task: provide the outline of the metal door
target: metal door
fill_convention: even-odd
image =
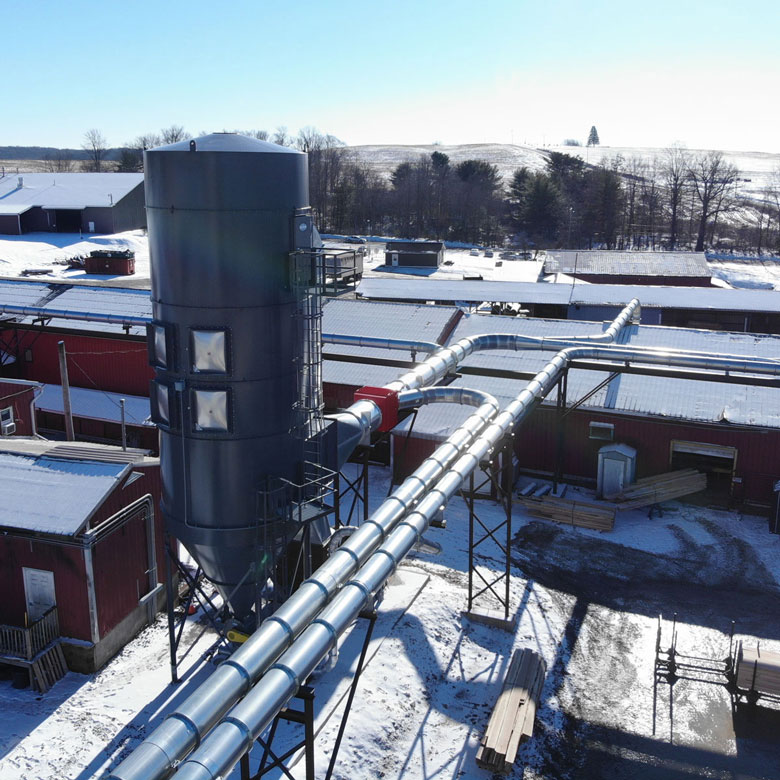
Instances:
[[[23,573],[26,601],[26,605],[29,621],[33,622],[42,616],[48,609],[56,604],[54,574],[50,571],[23,567]]]

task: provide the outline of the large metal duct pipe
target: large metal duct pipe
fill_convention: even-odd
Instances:
[[[249,616],[268,574],[258,559],[278,556],[291,533],[283,517],[259,517],[259,493],[266,480],[283,479],[299,483],[303,456],[303,422],[295,412],[298,395],[297,360],[302,349],[295,319],[299,296],[292,284],[291,251],[312,246],[314,230],[308,212],[307,156],[295,150],[234,134],[220,133],[150,150],[144,153],[146,201],[151,267],[153,321],[150,327],[150,357],[157,376],[152,384],[152,412],[160,430],[162,510],[167,530],[184,544],[240,620]]]
[[[115,324],[127,327],[140,327],[145,328],[149,323],[149,318],[140,316],[120,315],[115,315],[107,313],[96,313],[72,309],[60,309],[48,307],[21,306],[5,304],[0,306],[0,314],[6,314],[16,316],[27,316],[36,318],[67,319]]]
[[[443,346],[435,342],[374,337],[332,333],[322,333],[322,343],[338,345],[356,346],[367,348],[377,348],[408,351],[412,352],[431,353],[438,351]]]
[[[126,759],[112,773],[111,780],[159,780],[169,775],[174,765],[196,746],[233,703],[242,696],[314,617],[411,509],[435,480],[439,478],[497,413],[498,404],[491,398],[471,416],[402,484],[341,548],[268,619],[250,636],[249,640],[210,676],[207,684],[196,690]],[[378,407],[370,401],[358,401],[346,410],[332,417],[357,433],[354,445],[366,439],[382,420]],[[432,375],[429,381],[436,381],[469,353],[462,342],[455,354],[458,360],[434,363],[438,373],[443,365],[447,368],[438,376]],[[464,341],[473,342],[480,348],[498,347],[505,340],[478,337]],[[633,301],[614,321],[619,322],[626,311],[636,309]],[[514,335],[505,337],[507,344],[514,344]],[[409,383],[418,388],[416,374]],[[403,381],[398,389],[407,389]]]
[[[488,459],[502,439],[530,414],[537,404],[552,390],[571,361],[577,359],[612,359],[615,348],[583,346],[566,349],[555,355],[548,363],[465,451],[439,481],[431,485],[422,499],[321,613],[311,623],[246,696],[211,733],[197,750],[176,771],[177,780],[218,780],[229,772],[335,644],[341,635],[393,572],[398,564],[420,539],[432,519],[483,460]],[[738,356],[721,356],[724,370],[744,371],[748,363],[752,372],[780,374],[780,362],[770,368],[769,361],[744,359]],[[659,351],[656,355],[642,354],[642,362],[661,363],[674,353]],[[683,359],[691,360],[694,355],[686,354]]]
[[[456,388],[431,388],[426,402],[455,402],[478,406],[477,410],[383,502],[382,506],[346,540],[344,544],[269,618],[248,639],[229,659],[219,666],[204,685],[197,689],[109,775],[111,780],[158,780],[169,776],[177,762],[199,745],[209,731],[229,709],[273,663],[377,548],[424,494],[430,484],[442,476],[463,451],[498,413],[499,403],[490,394]]]

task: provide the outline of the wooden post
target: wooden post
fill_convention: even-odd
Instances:
[[[61,382],[64,410],[66,439],[69,441],[75,441],[71,402],[70,397],[65,345],[63,341],[58,342],[60,376]]]

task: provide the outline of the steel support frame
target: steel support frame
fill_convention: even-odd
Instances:
[[[288,780],[296,780],[295,776],[285,762],[303,748],[305,780],[315,780],[315,748],[314,709],[315,689],[310,683],[300,688],[294,698],[303,702],[302,709],[295,709],[288,706],[279,713],[271,724],[267,739],[258,738],[256,742],[263,750],[258,771],[254,774],[251,773],[249,753],[245,753],[240,760],[240,780],[258,780],[273,770],[279,770]],[[365,661],[377,618],[377,610],[373,607],[361,613],[360,617],[366,619],[368,623],[361,652],[353,678],[324,780],[331,780]],[[280,755],[274,751],[273,746],[280,720],[302,725],[304,730],[303,739]]]
[[[468,588],[467,614],[478,619],[483,612],[475,607],[479,598],[489,593],[498,603],[503,613],[503,622],[508,625],[510,621],[511,552],[512,530],[512,503],[514,435],[510,433],[496,450],[496,460],[485,464],[487,477],[477,484],[473,470],[470,476],[468,491],[460,490],[469,510]],[[493,541],[493,548],[497,547],[502,558],[503,572],[489,580],[479,571],[476,560],[479,547],[489,541]],[[491,498],[501,504],[504,511],[503,519],[497,524],[491,525],[480,517],[476,508],[475,499],[489,484]],[[492,609],[483,614],[488,618]]]
[[[358,525],[368,519],[369,513],[369,473],[370,447],[361,445],[359,455],[359,468],[358,475],[354,478],[350,478],[342,471],[336,472],[335,483],[336,500],[335,505],[335,530],[344,526]],[[345,518],[342,512],[342,503],[352,499]]]
[[[166,561],[166,600],[171,678],[173,684],[180,682],[178,671],[179,666],[197,641],[210,626],[217,632],[218,638],[206,654],[211,655],[223,644],[229,644],[226,631],[220,619],[225,607],[217,607],[205,591],[200,581],[201,571],[198,567],[194,576],[182,565],[172,543],[173,537],[165,533]],[[179,648],[190,607],[195,602],[200,606],[207,618],[207,622],[189,647],[179,657]],[[179,576],[188,584],[188,593],[183,605],[183,616],[177,620],[175,610],[175,603],[178,599],[178,590],[175,586],[174,567]]]

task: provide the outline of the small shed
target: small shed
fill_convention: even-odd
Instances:
[[[13,641],[18,634],[31,631],[38,620],[55,616],[56,636],[52,638],[61,644],[70,670],[88,672],[98,670],[153,618],[164,594],[162,523],[154,511],[160,499],[159,459],[148,457],[144,451],[97,445],[43,441],[37,439],[15,438],[0,440],[0,560],[4,562],[0,569],[0,665],[28,643]]]
[[[598,455],[597,492],[598,497],[607,497],[619,494],[629,485],[635,481],[636,475],[636,450],[628,445],[613,443],[600,448]]]
[[[131,275],[135,273],[135,253],[129,250],[93,250],[85,260],[85,269],[88,274],[115,275]]]
[[[388,243],[385,252],[385,265],[392,267],[430,267],[437,268],[442,264],[444,257],[444,242],[432,241],[422,242],[398,242]]]

